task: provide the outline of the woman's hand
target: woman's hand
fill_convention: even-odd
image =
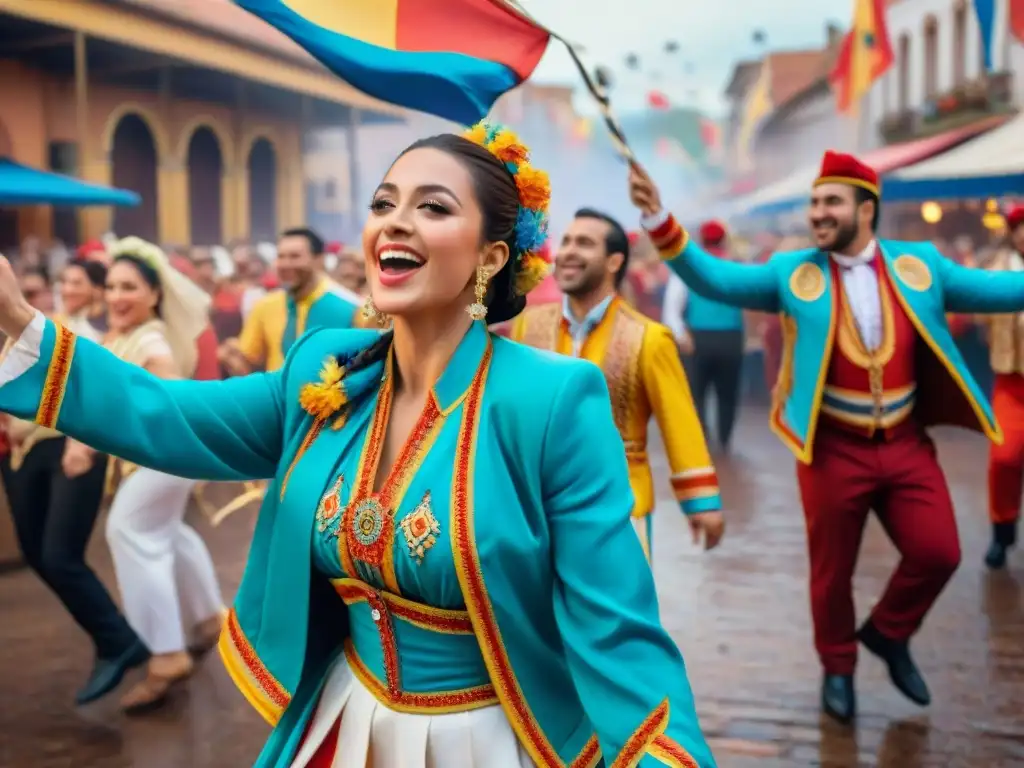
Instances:
[[[75,478],[85,474],[92,468],[95,456],[95,451],[84,444],[69,438],[66,442],[62,458],[62,469],[66,477]]]
[[[0,253],[0,330],[10,339],[17,340],[35,316],[35,311],[23,296],[16,276],[9,261]]]
[[[660,212],[662,208],[659,191],[645,170],[636,163],[630,163],[629,184],[630,198],[633,203],[641,212],[645,216],[652,216]]]

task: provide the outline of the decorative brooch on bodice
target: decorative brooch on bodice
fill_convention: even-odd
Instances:
[[[410,514],[401,520],[400,524],[408,549],[409,554],[415,561],[417,565],[421,565],[427,551],[435,545],[437,537],[440,533],[440,524],[432,512],[430,491],[427,491],[418,505]]]
[[[325,533],[334,538],[338,538],[342,515],[342,505],[341,494],[344,481],[343,475],[339,475],[334,483],[322,497],[318,506],[316,514],[317,529],[321,533]]]

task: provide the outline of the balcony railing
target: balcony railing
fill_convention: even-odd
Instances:
[[[880,131],[883,138],[889,144],[924,138],[962,127],[990,116],[1015,112],[1013,97],[1013,72],[996,73],[953,89],[948,92],[929,99],[920,110],[906,110],[883,118],[880,124]]]

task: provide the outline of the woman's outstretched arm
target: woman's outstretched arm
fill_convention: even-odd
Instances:
[[[53,428],[96,449],[173,475],[212,480],[262,479],[272,477],[283,449],[284,419],[284,371],[217,381],[165,380],[120,359],[90,340],[81,338],[37,313],[17,338],[0,364],[0,410]]]

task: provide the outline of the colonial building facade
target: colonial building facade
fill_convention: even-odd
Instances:
[[[134,234],[163,243],[210,245],[241,237],[272,238],[280,227],[302,223],[307,217],[303,156],[303,136],[316,126],[399,119],[399,111],[365,96],[329,73],[289,40],[227,0],[137,0],[133,3],[92,0],[0,0],[0,154],[24,164],[138,192],[143,202],[138,208],[56,211],[44,206],[0,210],[0,248],[31,235],[76,243],[112,230],[119,235]],[[343,210],[352,215],[359,207],[347,200]]]

